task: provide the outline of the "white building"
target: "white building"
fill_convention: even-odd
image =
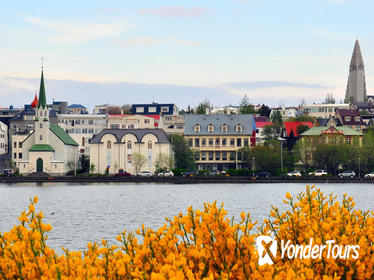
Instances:
[[[349,109],[349,104],[313,104],[309,105],[303,105],[302,110],[303,110],[303,114],[306,115],[317,118],[327,118],[329,119],[334,116],[336,110],[339,109]]]
[[[134,158],[140,155],[144,159],[144,163],[140,166],[138,171],[146,170],[154,173],[156,169],[155,162],[159,155],[164,155],[171,156],[172,152],[170,143],[164,131],[160,129],[106,129],[94,136],[90,143],[90,165],[94,164],[95,172],[104,174],[108,166],[111,174],[116,173],[121,169],[134,174],[136,173],[136,164]]]
[[[275,108],[271,109],[270,118],[271,119],[273,115],[276,111],[280,111],[282,116],[283,120],[287,120],[288,119],[297,117],[302,115],[302,111],[301,108],[297,107],[283,107],[281,108]]]
[[[61,114],[57,115],[59,126],[65,130],[74,141],[78,143],[78,147],[79,153],[89,156],[90,153],[89,148],[89,140],[92,139],[93,135],[99,133],[103,129],[107,128],[107,115],[105,114],[94,115],[76,114]]]
[[[177,134],[182,135],[184,134],[185,118],[183,115],[163,115],[165,116],[161,116],[160,121],[159,128],[163,129],[168,135]]]
[[[158,115],[144,115],[136,114],[134,115],[108,115],[107,118],[107,128],[114,129],[126,129],[124,128],[132,129],[157,128],[159,124],[160,116]]]
[[[77,158],[77,150],[78,144],[59,126],[50,123],[49,116],[49,110],[47,104],[44,83],[43,71],[42,71],[39,95],[39,101],[35,109],[35,120],[34,131],[27,135],[20,136],[16,135],[12,136],[12,159],[19,170],[20,174],[27,175],[36,172],[45,172],[54,175],[62,175],[74,168]]]
[[[0,154],[6,154],[8,151],[8,127],[2,122],[0,122]]]

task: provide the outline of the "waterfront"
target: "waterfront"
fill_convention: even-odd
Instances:
[[[275,205],[282,209],[282,201],[287,191],[293,194],[305,190],[305,183],[279,184],[192,184],[185,185],[163,184],[97,184],[83,185],[60,183],[45,183],[38,185],[26,183],[26,184],[0,185],[0,232],[8,231],[12,226],[18,223],[17,218],[21,211],[27,209],[29,199],[37,195],[39,199],[37,210],[41,210],[45,216],[45,222],[52,224],[53,230],[49,234],[48,244],[59,251],[63,246],[71,250],[84,249],[88,242],[99,241],[103,238],[115,243],[115,236],[125,228],[129,231],[134,230],[143,223],[148,227],[156,229],[165,222],[164,217],[170,217],[182,211],[184,214],[189,204],[196,208],[202,208],[204,202],[212,202],[216,199],[219,204],[224,202],[228,215],[238,217],[242,211],[250,212],[253,220],[261,222],[269,215],[271,205]],[[333,191],[340,199],[345,192],[355,199],[357,208],[365,210],[372,210],[372,201],[374,197],[374,184],[343,184],[321,184],[317,185],[327,194]],[[50,215],[52,211],[55,215]]]

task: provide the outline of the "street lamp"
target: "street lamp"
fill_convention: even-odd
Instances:
[[[284,141],[287,139],[280,137],[278,137],[279,142],[280,140],[281,150],[281,171],[283,174],[283,148],[282,141]]]
[[[252,166],[253,176],[254,178],[254,164],[255,158],[253,155],[252,162]]]
[[[360,178],[360,155],[358,159],[359,161],[359,171],[358,178]]]

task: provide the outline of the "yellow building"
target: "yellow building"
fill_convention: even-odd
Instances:
[[[241,155],[238,151],[245,147],[250,147],[255,145],[255,134],[256,128],[253,115],[247,114],[240,114],[236,115],[185,115],[185,134],[189,147],[195,151],[195,158],[198,170],[221,170],[246,168],[242,160]]]

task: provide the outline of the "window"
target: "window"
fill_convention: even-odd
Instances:
[[[237,126],[236,124],[236,132],[242,132],[242,125],[238,124]]]
[[[206,152],[202,152],[201,155],[201,160],[205,161],[206,159]]]
[[[359,143],[358,139],[356,136],[353,140],[353,144],[356,145],[360,144]]]
[[[75,124],[78,125],[82,122],[79,120],[75,120]]]
[[[119,129],[120,127],[120,125],[118,124],[110,124],[110,128],[113,129]]]
[[[195,126],[194,124],[194,132],[200,132],[200,125],[196,124]]]
[[[193,146],[193,139],[189,138],[188,141],[188,146],[191,147]]]
[[[230,160],[234,161],[235,159],[236,161],[236,153],[234,152],[230,152]]]
[[[220,146],[220,139],[218,138],[216,138],[215,142],[215,146],[218,147]]]
[[[356,131],[361,131],[360,126],[356,126]]]
[[[227,132],[227,126],[228,125],[224,124],[222,126],[222,132]]]
[[[217,151],[215,153],[215,160],[220,160],[220,153],[221,152]]]
[[[195,161],[199,161],[200,159],[200,153],[199,152],[195,152],[194,156],[195,154]]]
[[[111,141],[107,141],[107,149],[111,149]]]
[[[89,125],[93,125],[94,123],[94,121],[93,120],[89,120],[88,123]]]
[[[230,138],[230,146],[235,146],[235,138]]]
[[[208,160],[212,161],[213,159],[213,151],[211,151],[209,152],[209,156]]]
[[[19,144],[19,148],[22,148],[22,142],[19,142],[18,146]]]
[[[131,141],[128,141],[127,144],[127,149],[132,149],[132,145]]]
[[[144,113],[144,107],[136,107],[136,113]]]
[[[44,127],[43,126],[42,122],[41,124],[40,122],[40,128]]]
[[[150,119],[146,119],[145,118],[144,123],[149,124],[150,123]]]
[[[151,106],[148,108],[148,112],[151,113],[156,113],[157,111],[157,107],[155,106]]]
[[[148,149],[152,149],[152,142],[150,141],[148,141]]]
[[[82,137],[82,145],[84,148],[85,144],[85,137]]]
[[[238,160],[242,160],[242,153],[240,152],[239,151],[237,155],[238,159]]]
[[[206,138],[202,138],[202,146],[205,147],[206,145]]]
[[[244,147],[248,147],[249,145],[248,146],[249,142],[247,138],[245,138],[244,141]]]
[[[14,142],[14,148],[17,148],[17,142]]]
[[[18,158],[17,157],[17,153],[14,153],[14,159]]]
[[[195,147],[199,147],[199,141],[200,143],[199,139],[200,138],[195,138]]]
[[[241,147],[242,145],[242,139],[241,138],[237,138],[237,147]]]
[[[184,128],[183,124],[177,124],[176,128],[179,129],[183,129]]]
[[[329,143],[331,144],[335,144],[336,143],[336,139],[332,137],[330,138],[329,139]]]
[[[93,134],[94,133],[94,129],[93,128],[89,128],[88,131],[89,134]]]
[[[82,128],[82,134],[87,134],[87,128]]]
[[[213,138],[209,138],[209,141],[208,139],[209,146],[213,146]]]
[[[214,133],[214,125],[210,124],[209,126],[208,124],[208,132],[212,133],[213,131]]]
[[[80,134],[81,133],[81,129],[79,128],[76,129],[76,134]]]
[[[169,112],[169,107],[164,106],[162,107],[161,108],[161,112]]]
[[[43,140],[43,138],[41,134],[40,136],[40,140]]]
[[[226,138],[223,138],[222,141],[222,146],[226,146]]]
[[[81,124],[85,124],[85,120],[81,120]]]
[[[346,122],[350,122],[351,121],[351,117],[349,116],[345,116],[344,119]]]
[[[350,145],[351,143],[351,139],[352,138],[348,137],[346,139],[346,144]]]
[[[227,160],[227,152],[223,151],[225,152],[222,152],[222,160]]]
[[[19,155],[19,159],[22,159],[22,153],[19,153],[18,157]]]
[[[359,122],[358,123],[360,122],[360,117],[358,116],[355,117],[355,122]]]

